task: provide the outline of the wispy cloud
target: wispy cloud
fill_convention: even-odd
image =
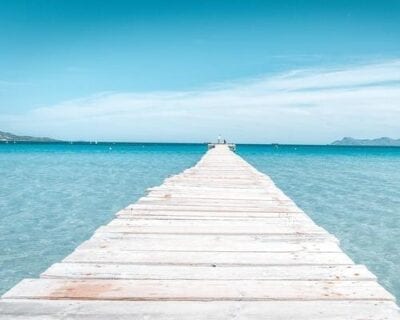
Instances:
[[[385,135],[400,136],[400,59],[379,63],[372,63],[359,66],[348,66],[343,68],[294,70],[285,73],[251,79],[235,81],[192,91],[176,91],[141,93],[119,92],[105,92],[92,96],[64,102],[56,105],[37,109],[21,116],[11,115],[0,117],[0,124],[9,123],[5,127],[70,139],[88,139],[162,141],[205,141],[211,139],[220,133],[232,140],[240,142],[299,142],[322,143],[347,135],[369,137]]]

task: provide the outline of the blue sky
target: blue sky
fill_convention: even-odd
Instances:
[[[45,135],[65,139],[140,141],[207,141],[220,134],[239,142],[321,143],[349,135],[361,137],[392,136],[400,137],[400,61],[400,1],[265,1],[217,1],[105,1],[93,0],[43,1],[1,0],[0,5],[0,129],[22,134]]]

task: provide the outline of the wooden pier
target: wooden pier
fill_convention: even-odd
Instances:
[[[224,145],[214,145],[195,166],[165,180],[162,185],[151,189],[147,196],[117,213],[117,218],[97,230],[93,236],[62,261],[53,265],[37,279],[25,279],[5,294],[0,301],[0,319],[100,319],[135,319],[158,320],[187,319],[196,320],[249,319],[336,319],[400,319],[399,310],[392,295],[379,285],[375,277],[365,266],[357,265],[339,248],[337,239],[315,223],[265,175],[258,171]]]
[[[232,151],[236,151],[236,145],[232,143],[228,143],[224,142],[225,143],[208,143],[208,149],[210,149],[214,148],[219,145],[222,145],[229,148]]]

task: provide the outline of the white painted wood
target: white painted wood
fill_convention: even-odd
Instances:
[[[257,301],[270,300],[298,300],[302,301],[315,300],[371,300],[394,301],[394,297],[374,281],[322,281],[300,280],[296,281],[288,280],[273,281],[269,280],[143,280],[103,280],[97,279],[89,280],[47,279],[26,279],[22,281],[4,295],[4,298],[20,299],[22,298],[43,299],[124,300],[131,300],[202,301],[225,300],[240,301],[253,300]]]
[[[300,209],[292,205],[288,206],[282,205],[274,205],[262,207],[246,207],[227,205],[181,205],[155,204],[133,204],[135,205],[128,206],[127,209],[135,210],[158,211],[160,210],[165,211],[198,211],[202,212],[206,211],[221,212],[248,212],[271,213],[292,213],[301,212]]]
[[[195,210],[162,210],[164,209],[156,210],[124,209],[120,211],[116,214],[119,218],[123,217],[127,217],[131,218],[137,215],[156,215],[185,216],[208,217],[246,217],[253,218],[286,217],[305,216],[305,214],[301,212],[272,212],[268,211],[262,212],[234,211],[202,211],[197,209]]]
[[[315,228],[300,226],[295,227],[293,226],[282,226],[272,225],[271,227],[257,226],[251,227],[247,226],[196,226],[190,227],[171,225],[173,226],[140,226],[136,227],[132,226],[104,226],[99,228],[96,232],[107,232],[143,234],[173,234],[177,235],[186,234],[213,235],[253,235],[276,234],[325,234],[326,231],[313,227]]]
[[[335,242],[308,239],[300,241],[293,240],[281,241],[264,241],[255,237],[255,239],[246,241],[243,239],[226,236],[217,236],[197,235],[197,237],[188,236],[172,235],[170,238],[166,237],[155,238],[137,237],[134,242],[131,238],[126,240],[122,234],[121,238],[114,239],[94,238],[83,243],[77,248],[82,249],[97,249],[120,250],[128,251],[133,250],[160,250],[200,251],[214,250],[215,251],[248,251],[271,252],[298,252],[302,251],[311,252],[339,252],[341,251]]]
[[[225,221],[211,220],[205,221],[199,220],[195,221],[191,220],[138,220],[116,219],[105,226],[100,228],[97,232],[111,232],[134,233],[160,233],[183,234],[273,234],[289,234],[293,233],[312,234],[328,234],[325,230],[315,225],[314,223],[302,221],[301,223],[288,219],[273,223],[266,223],[263,221]]]
[[[46,278],[85,279],[134,279],[171,280],[175,279],[184,280],[280,280],[326,280],[339,281],[376,280],[376,277],[363,266],[359,265],[324,265],[310,267],[302,265],[281,266],[258,266],[236,267],[220,266],[216,267],[210,266],[198,266],[196,267],[184,265],[167,266],[163,265],[138,265],[116,264],[71,263],[55,263],[40,276]]]
[[[245,223],[247,222],[254,223],[260,222],[264,224],[272,224],[303,223],[312,222],[307,216],[303,215],[285,215],[281,216],[277,215],[268,217],[269,216],[228,216],[214,215],[204,216],[200,214],[196,215],[180,215],[160,214],[156,215],[150,214],[137,214],[132,215],[121,215],[116,219],[110,222],[123,220],[128,221],[137,221],[146,220],[155,221],[159,220],[178,221],[218,221],[228,223],[228,224],[233,221],[236,222],[240,222],[241,221]]]
[[[278,190],[274,184],[268,187],[252,188],[251,189],[238,186],[239,185],[232,185],[224,187],[212,187],[207,185],[203,186],[199,190],[199,187],[193,186],[185,186],[178,184],[172,185],[167,183],[163,183],[162,185],[155,187],[146,189],[151,192],[158,192],[162,193],[169,192],[174,194],[177,193],[189,194],[193,195],[193,194],[198,192],[202,193],[206,193],[219,195],[242,196],[260,196],[272,194],[284,194],[279,188]]]
[[[250,206],[257,207],[262,207],[271,205],[293,205],[293,202],[280,195],[271,196],[264,199],[238,198],[234,198],[224,197],[221,195],[218,199],[216,196],[210,197],[207,195],[199,195],[198,197],[172,196],[166,195],[157,197],[155,196],[147,196],[139,199],[137,203],[144,204],[162,204],[166,203],[171,204],[183,205],[187,204],[192,205],[208,205],[206,204],[226,205],[228,200],[230,205]]]
[[[268,197],[272,195],[285,195],[285,193],[273,184],[264,185],[257,188],[252,188],[250,189],[241,187],[240,185],[230,185],[223,188],[219,187],[214,187],[207,185],[202,186],[201,189],[195,186],[183,186],[179,184],[173,184],[165,183],[159,186],[147,189],[149,195],[156,195],[169,194],[172,196],[177,195],[175,196],[183,195],[187,196],[194,197],[198,194],[203,195],[207,195],[219,197],[222,195],[226,196],[235,197],[248,197],[257,199],[261,199],[263,195]]]
[[[159,227],[172,226],[188,228],[195,227],[223,227],[227,228],[234,227],[241,227],[254,228],[258,227],[265,228],[271,228],[275,226],[280,227],[291,227],[295,228],[299,227],[310,228],[310,231],[317,230],[321,230],[326,231],[319,227],[310,220],[301,219],[302,215],[295,218],[291,217],[274,218],[258,220],[252,219],[240,219],[242,220],[232,219],[200,219],[196,221],[189,219],[180,218],[179,220],[175,219],[141,219],[137,218],[133,219],[114,219],[106,226],[131,227]]]
[[[179,319],[202,320],[218,320],[235,319],[258,320],[287,320],[291,319],[304,320],[396,320],[400,318],[397,307],[393,302],[383,301],[245,301],[216,301],[212,302],[176,301],[101,301],[79,300],[18,300],[8,299],[0,301],[0,319],[33,320],[108,320],[112,319],[127,320],[137,319],[156,320],[175,320]]]
[[[105,249],[101,250],[93,249],[78,249],[64,259],[64,262],[83,263],[104,263],[156,265],[166,265],[217,266],[247,266],[284,265],[307,265],[311,267],[318,265],[346,265],[354,263],[347,255],[342,252],[315,253],[305,252],[247,252],[230,251],[226,252],[216,251],[147,251],[143,250],[131,251],[111,250]]]
[[[302,241],[311,242],[332,242],[339,245],[339,241],[332,235],[328,233],[307,233],[303,234],[299,233],[281,234],[230,234],[219,235],[213,234],[167,234],[163,233],[153,234],[149,233],[145,234],[123,233],[113,232],[104,232],[99,228],[93,235],[91,239],[94,240],[118,240],[141,241],[165,241],[177,240],[191,242],[198,242],[200,236],[200,240],[215,245],[215,241],[219,241],[219,245],[226,244],[232,244],[224,251],[237,251],[237,245],[233,246],[231,245],[238,242],[250,243],[254,243],[254,241],[262,243],[269,242],[298,242]],[[212,251],[213,247],[206,250],[208,251]],[[221,242],[221,237],[224,238],[224,242]],[[253,247],[255,244],[251,244]]]

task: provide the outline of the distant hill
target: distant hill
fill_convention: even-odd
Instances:
[[[379,138],[373,139],[357,139],[349,137],[345,137],[341,140],[337,140],[330,144],[332,145],[349,146],[399,146],[400,148],[400,139],[394,139],[386,137]]]
[[[0,142],[16,141],[23,142],[55,142],[60,140],[57,140],[45,137],[39,137],[25,136],[21,136],[6,132],[4,132],[0,131]]]

